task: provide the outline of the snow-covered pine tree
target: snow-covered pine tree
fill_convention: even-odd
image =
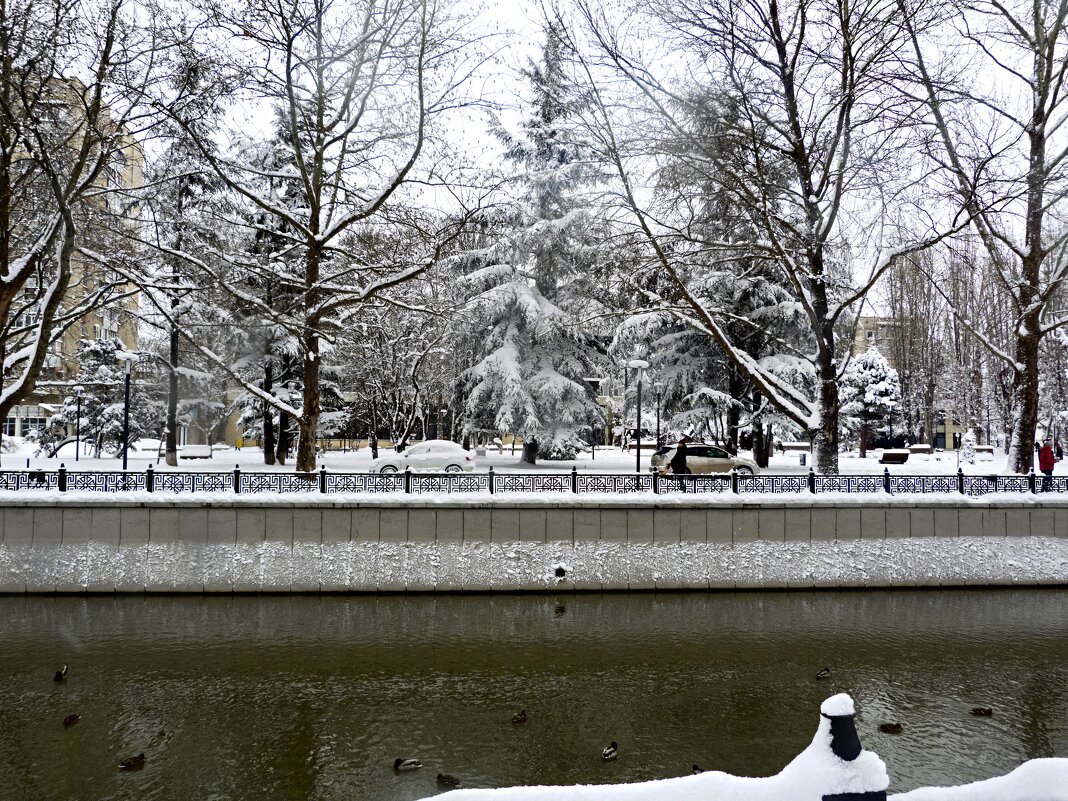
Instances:
[[[80,432],[83,444],[90,444],[96,457],[105,451],[117,454],[121,450],[123,429],[125,364],[119,357],[126,347],[118,339],[82,340],[77,356],[80,368],[75,382],[84,388],[80,403],[81,415]],[[143,437],[157,434],[164,410],[154,381],[140,381],[132,380],[129,415],[129,440],[131,444]],[[60,410],[49,420],[49,425],[39,433],[38,440],[42,451],[49,451],[69,437],[69,432],[75,428],[78,404],[75,396],[67,396]]]
[[[870,347],[867,351],[853,358],[846,368],[841,381],[840,394],[842,401],[842,417],[854,422],[860,438],[860,456],[865,457],[872,427],[877,421],[885,419],[891,410],[900,404],[900,386],[897,372],[876,347]]]
[[[181,406],[191,407],[181,402],[180,327],[184,324],[193,336],[206,317],[203,304],[218,301],[218,295],[199,290],[196,272],[179,254],[187,251],[202,254],[220,249],[218,242],[233,227],[226,224],[227,203],[220,182],[198,146],[171,120],[164,120],[157,131],[164,147],[148,168],[144,199],[150,222],[148,251],[160,258],[148,260],[145,279],[137,282],[154,305],[163,305],[168,313],[158,321],[167,333],[168,399],[164,438],[166,464],[176,467]],[[213,83],[211,60],[195,48],[184,31],[170,54],[173,59],[169,76],[176,103],[184,109],[210,153],[216,118],[212,95],[204,89]],[[189,388],[196,404],[214,405],[222,399],[203,399],[204,380]]]
[[[597,257],[592,237],[596,227],[581,194],[592,178],[589,153],[570,117],[578,100],[568,83],[559,32],[550,24],[540,63],[530,65],[523,73],[533,90],[532,113],[516,134],[500,133],[508,148],[507,158],[518,169],[513,186],[517,194],[507,215],[492,222],[485,236],[493,240],[464,280],[472,294],[463,334],[473,349],[472,366],[464,375],[467,389],[466,418],[481,421],[491,419],[499,434],[515,433],[524,440],[523,461],[573,458],[589,429],[604,419],[585,377],[603,375],[606,364],[604,340],[591,333],[585,321],[595,313],[597,290],[592,284]]]

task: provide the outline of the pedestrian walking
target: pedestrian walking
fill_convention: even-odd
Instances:
[[[669,467],[673,475],[680,476],[692,474],[687,463],[687,444],[690,438],[683,436],[679,441],[674,454],[669,463]],[[685,479],[679,478],[680,491],[685,492],[686,488]]]
[[[1051,440],[1046,439],[1039,451],[1039,468],[1043,475],[1041,491],[1046,492],[1052,491],[1052,477],[1055,464],[1057,460],[1054,453]]]

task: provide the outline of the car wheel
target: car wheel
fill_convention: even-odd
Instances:
[[[397,473],[397,468],[391,465],[387,465],[380,468],[380,473]]]
[[[462,472],[462,468],[460,465],[452,464],[445,467],[445,472],[450,473],[455,473]]]
[[[753,470],[747,466],[739,465],[734,468],[735,472],[739,475],[746,476],[753,476]]]

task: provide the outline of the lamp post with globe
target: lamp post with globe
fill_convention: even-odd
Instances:
[[[75,461],[78,462],[80,455],[80,433],[81,411],[81,403],[83,391],[83,387],[79,385],[73,388],[75,393],[76,401],[76,446]]]
[[[642,381],[642,370],[649,368],[649,362],[641,359],[632,359],[627,362],[626,366],[630,369],[636,370],[636,426],[635,431],[636,443],[636,474],[641,472],[640,458],[641,450],[641,403]]]

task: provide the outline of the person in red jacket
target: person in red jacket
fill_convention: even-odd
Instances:
[[[1039,451],[1039,468],[1044,476],[1042,483],[1041,491],[1047,492],[1052,490],[1052,476],[1056,460],[1050,439],[1046,439]]]

